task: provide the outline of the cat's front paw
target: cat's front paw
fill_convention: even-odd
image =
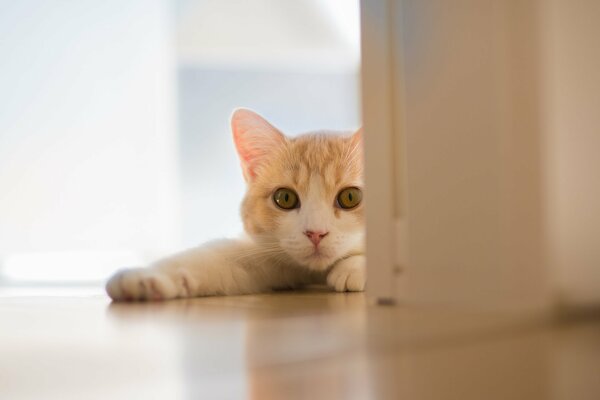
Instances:
[[[123,270],[118,272],[110,278],[106,285],[106,292],[114,301],[151,301],[171,299],[177,297],[178,291],[173,279],[168,275],[162,272],[147,268],[138,268]]]
[[[338,292],[351,291],[356,292],[364,290],[366,283],[366,260],[364,255],[357,255],[342,260],[333,266],[327,277],[327,284]]]

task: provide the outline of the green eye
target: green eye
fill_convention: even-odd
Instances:
[[[273,196],[273,199],[275,203],[279,208],[287,210],[293,209],[299,207],[299,201],[298,196],[293,190],[285,188],[281,188],[276,190]]]
[[[355,207],[359,205],[362,199],[362,191],[358,188],[354,187],[350,187],[344,189],[340,191],[337,197],[337,202],[339,206],[344,209],[350,209]]]

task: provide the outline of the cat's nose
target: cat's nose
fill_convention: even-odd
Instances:
[[[320,242],[324,237],[328,235],[329,232],[323,231],[312,231],[308,230],[304,232],[304,233],[315,246],[318,246]]]

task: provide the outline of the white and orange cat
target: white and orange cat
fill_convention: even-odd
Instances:
[[[336,134],[332,132],[314,132],[290,139],[256,113],[246,109],[238,109],[232,114],[231,125],[235,143],[248,189],[240,209],[247,237],[237,240],[218,240],[180,253],[161,260],[146,268],[124,270],[117,273],[106,283],[106,290],[111,298],[118,301],[139,300],[159,300],[214,295],[229,295],[258,293],[278,289],[296,288],[309,284],[325,283],[337,291],[363,291],[366,281],[364,246],[364,205],[362,201],[363,176],[361,135],[360,131],[350,135]]]

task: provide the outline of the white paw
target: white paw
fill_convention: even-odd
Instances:
[[[327,284],[338,292],[351,291],[356,292],[364,290],[366,283],[366,261],[365,256],[359,255],[361,256],[352,256],[339,262],[333,266],[327,277]]]
[[[177,297],[179,291],[173,279],[165,273],[147,268],[138,268],[123,270],[118,272],[110,278],[106,285],[106,291],[111,298],[116,301],[160,300],[171,299]]]

